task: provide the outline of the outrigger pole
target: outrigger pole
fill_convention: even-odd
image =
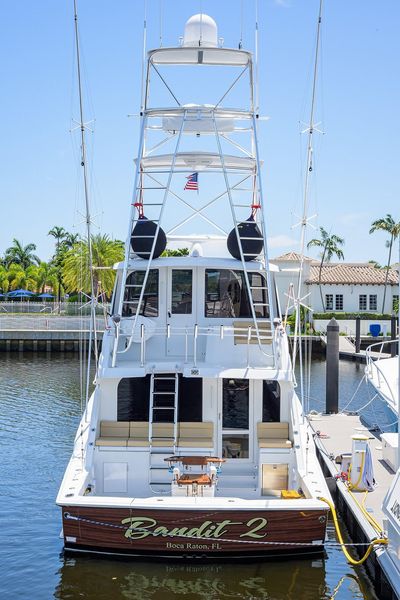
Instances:
[[[91,361],[91,349],[93,339],[94,341],[94,351],[96,362],[96,373],[98,362],[98,349],[96,325],[95,312],[95,296],[93,266],[93,259],[91,229],[91,220],[87,165],[85,135],[86,125],[84,121],[83,98],[81,76],[79,35],[78,26],[77,0],[73,0],[74,8],[74,17],[75,45],[77,64],[77,72],[79,99],[79,121],[78,125],[80,130],[81,144],[81,165],[83,169],[84,194],[85,200],[85,216],[89,261],[90,285],[91,298],[90,301],[90,321],[89,344],[86,384],[86,406],[89,398],[89,388]]]
[[[305,404],[303,373],[303,357],[301,339],[301,323],[300,312],[301,306],[305,306],[303,302],[306,299],[301,297],[301,287],[303,272],[306,229],[309,221],[308,213],[309,203],[309,181],[313,168],[313,134],[316,129],[314,121],[316,98],[316,90],[318,74],[319,53],[323,5],[323,0],[320,1],[316,37],[313,78],[312,94],[309,123],[307,128],[304,132],[308,132],[307,155],[303,199],[303,213],[300,223],[301,227],[300,260],[297,294],[294,300],[295,316],[295,327],[293,349],[293,369],[295,368],[296,354],[298,346],[300,369],[300,391],[304,418],[304,402]]]

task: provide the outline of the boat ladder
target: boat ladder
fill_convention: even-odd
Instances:
[[[178,410],[179,378],[178,373],[152,373],[150,381],[149,426],[149,483],[153,492],[158,493],[170,492],[170,477],[166,477],[168,470],[168,466],[164,459],[174,454],[177,442]]]

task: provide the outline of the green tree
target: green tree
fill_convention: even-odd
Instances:
[[[28,244],[25,246],[15,238],[13,240],[12,246],[6,249],[5,253],[4,262],[6,267],[9,267],[12,263],[15,264],[21,265],[22,269],[26,269],[30,266],[34,264],[39,264],[40,260],[38,256],[33,253],[36,249],[36,245],[32,243]]]
[[[8,292],[9,287],[8,272],[7,268],[3,265],[0,265],[0,290],[4,293]]]
[[[188,248],[180,248],[176,250],[170,249],[165,249],[161,255],[163,257],[169,257],[188,256],[189,252]]]
[[[71,249],[79,240],[80,238],[79,234],[75,234],[69,233],[67,232],[64,239],[62,243],[67,249]]]
[[[324,262],[329,262],[334,255],[339,259],[344,259],[343,251],[338,247],[344,245],[344,239],[334,234],[330,235],[323,227],[320,227],[320,232],[321,236],[320,239],[316,238],[309,241],[306,248],[314,247],[318,247],[322,248],[321,255],[321,259],[319,269],[318,282],[323,310],[323,312],[326,312],[325,303],[323,298],[321,282],[322,273],[322,269]]]
[[[38,292],[44,293],[46,286],[51,287],[54,293],[58,295],[59,289],[59,281],[57,269],[55,267],[52,263],[41,262],[37,269],[36,276],[36,283]]]
[[[56,253],[58,253],[61,242],[68,235],[64,227],[54,226],[48,233],[48,235],[52,236],[55,238],[56,242]]]
[[[92,245],[94,289],[104,291],[109,298],[113,289],[115,277],[115,273],[112,268],[115,263],[124,259],[124,247],[123,242],[116,240],[112,240],[106,235],[102,235],[98,234],[91,237]],[[90,280],[89,253],[87,239],[78,241],[66,254],[63,264],[62,271],[63,280],[66,290],[70,292],[84,292],[90,294],[91,287]]]
[[[377,269],[381,269],[382,267],[377,261],[373,260],[370,260],[369,259],[368,264]]]
[[[377,231],[384,231],[390,235],[390,240],[386,242],[386,246],[387,246],[389,250],[388,255],[388,260],[386,268],[386,274],[385,279],[383,300],[382,307],[382,313],[384,313],[386,297],[387,288],[387,284],[391,259],[393,243],[400,234],[400,222],[396,223],[391,215],[387,214],[385,218],[378,219],[372,222],[370,231],[368,232],[371,234]]]
[[[54,237],[56,241],[56,249],[55,254],[53,258],[53,263],[56,269],[57,275],[58,284],[57,297],[59,304],[61,300],[62,282],[62,258],[61,254],[65,254],[65,252],[61,253],[61,248],[63,247],[63,243],[68,235],[71,235],[62,227],[58,226],[54,226],[47,234]]]
[[[31,265],[24,269],[21,264],[15,263],[11,263],[8,268],[7,272],[8,286],[8,290],[10,291],[22,288],[26,289],[33,292],[37,292],[37,272],[38,268],[37,265]]]

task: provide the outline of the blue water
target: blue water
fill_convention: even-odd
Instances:
[[[203,564],[193,561],[189,564],[107,559],[80,555],[64,556],[59,536],[61,525],[60,512],[55,503],[56,494],[71,451],[74,434],[80,418],[79,363],[75,357],[59,355],[0,354],[0,450],[1,454],[0,503],[0,600],[45,600],[54,598],[62,600],[171,600],[176,598],[214,600],[226,599],[267,600],[316,600],[334,598],[339,600],[376,598],[371,590],[371,585],[362,568],[354,568],[347,564],[339,548],[329,548],[323,558],[243,564]],[[363,374],[363,367],[358,368],[354,363],[341,363],[341,392],[344,401],[350,398]],[[312,369],[312,386],[313,406],[321,408],[325,373],[323,361],[314,361]],[[361,390],[354,406],[368,401],[366,390]],[[369,408],[367,413],[374,418],[381,413],[378,405],[375,409]],[[334,539],[334,532],[329,528],[329,538]]]
[[[341,360],[340,364],[339,379],[339,410],[355,411],[365,406],[361,412],[361,416],[369,426],[378,425],[382,431],[393,431],[398,422],[388,410],[384,402],[376,395],[376,391],[365,379],[365,363],[358,363],[348,360]],[[326,371],[324,358],[314,358],[312,362],[310,394],[310,409],[325,412]],[[300,380],[297,369],[298,390],[300,396]],[[304,382],[304,392],[306,393],[306,382]]]

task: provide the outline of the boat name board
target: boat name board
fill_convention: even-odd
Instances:
[[[307,550],[323,545],[326,526],[326,510],[307,510],[298,508],[273,510],[189,510],[129,509],[102,507],[63,507],[63,526],[65,541],[68,547],[76,547],[80,546],[137,553],[178,553],[183,551],[215,553],[222,552],[242,552],[255,551],[263,553],[296,547],[296,551],[300,550],[303,542]]]
[[[207,520],[200,525],[195,527],[176,527],[169,529],[165,526],[159,525],[156,519],[138,516],[126,518],[120,522],[124,525],[129,524],[124,534],[127,539],[143,539],[149,536],[158,537],[198,538],[217,539],[225,535],[229,535],[230,527],[240,525],[247,527],[248,530],[240,534],[238,538],[246,538],[259,539],[263,538],[268,534],[265,530],[268,522],[266,518],[262,517],[254,517],[246,522],[240,521],[233,521],[228,519],[218,522]]]

